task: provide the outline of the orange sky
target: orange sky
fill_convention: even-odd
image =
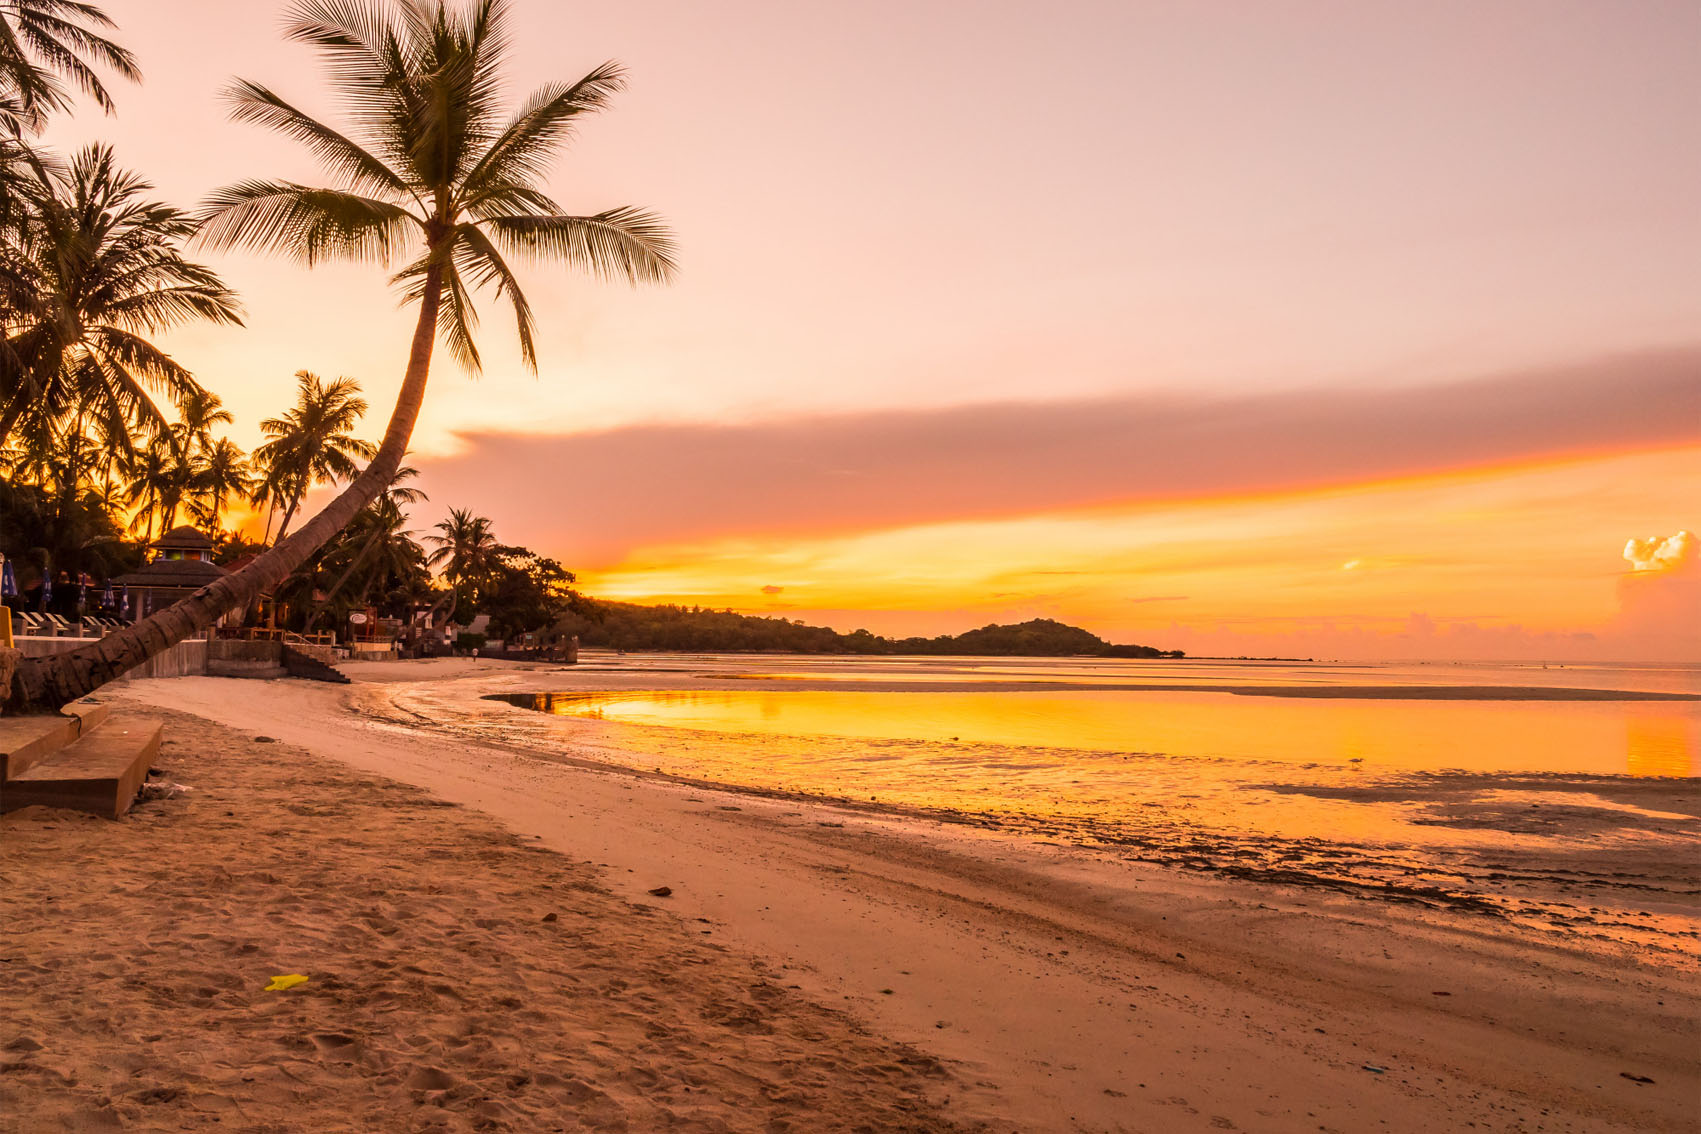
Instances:
[[[432,501],[414,514],[423,529],[454,504],[492,514],[503,536],[560,556],[606,596],[697,601],[893,631],[945,632],[994,618],[1051,614],[1113,638],[1202,651],[1424,656],[1693,656],[1693,555],[1634,572],[1624,543],[1701,528],[1701,219],[1701,27],[1690,2],[1118,3],[564,3],[517,0],[516,87],[577,75],[607,56],[628,64],[633,89],[584,132],[551,188],[574,209],[646,204],[674,221],[685,277],[668,291],[617,291],[533,270],[525,278],[542,323],[540,378],[524,375],[495,315],[485,325],[487,375],[472,383],[440,361],[416,446]],[[234,74],[263,81],[323,113],[331,107],[310,56],[277,40],[275,4],[208,0],[107,0],[149,77],[108,120],[88,110],[50,135],[59,146],[102,137],[180,203],[244,176],[315,177],[310,161],[285,142],[226,121],[215,92]],[[248,302],[247,329],[187,329],[166,345],[236,410],[240,443],[288,399],[295,369],[358,376],[380,406],[395,392],[411,323],[370,267],[305,269],[234,254],[213,260]]]

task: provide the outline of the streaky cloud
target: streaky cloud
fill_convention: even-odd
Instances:
[[[465,433],[459,455],[422,462],[434,500],[478,500],[511,539],[551,549],[582,565],[609,565],[636,547],[778,533],[817,536],[951,520],[986,519],[1089,507],[1306,490],[1498,465],[1665,447],[1701,441],[1701,345],[1419,387],[1304,390],[1234,397],[1143,395],[1065,402],[1011,403],[808,417],[742,424],[657,424],[570,435]]]

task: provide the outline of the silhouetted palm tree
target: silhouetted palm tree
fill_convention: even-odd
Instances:
[[[228,500],[246,498],[252,490],[254,480],[246,454],[227,438],[220,438],[206,447],[195,464],[192,488],[194,499],[191,512],[209,536],[216,536],[221,529],[221,516]]]
[[[141,77],[133,54],[100,33],[116,26],[97,5],[76,0],[0,0],[0,128],[11,134],[38,130],[47,112],[65,108],[69,95],[60,78],[68,79],[109,113],[114,102],[94,68],[105,65],[133,82]]]
[[[366,595],[378,579],[391,576],[404,577],[414,568],[429,578],[423,549],[413,539],[413,533],[404,529],[408,519],[404,507],[428,499],[424,491],[402,484],[419,474],[414,466],[402,466],[385,492],[363,509],[341,534],[335,547],[327,546],[322,557],[322,566],[335,570],[340,565],[340,573],[307,620],[305,630],[311,633],[357,571],[367,568],[365,587],[359,594],[356,605],[365,603]]]
[[[260,429],[271,439],[255,449],[254,458],[266,471],[262,490],[285,508],[276,539],[281,542],[304,495],[314,485],[353,480],[359,472],[358,460],[371,460],[377,447],[353,436],[353,430],[368,408],[356,380],[342,376],[329,382],[306,370],[298,372],[297,404],[280,418],[263,419]]]
[[[472,597],[476,595],[479,585],[491,575],[499,545],[491,530],[489,518],[475,515],[469,510],[451,508],[448,518],[434,526],[442,535],[427,535],[425,539],[437,548],[428,555],[426,562],[431,567],[442,567],[444,577],[455,591],[458,605],[463,596]]]
[[[222,407],[222,400],[218,395],[198,387],[186,393],[177,406],[179,420],[171,429],[181,448],[192,458],[204,455],[213,445],[212,430],[215,426],[233,424],[234,416]]]
[[[532,314],[503,253],[556,258],[601,276],[637,282],[669,280],[675,271],[671,239],[657,217],[625,207],[586,216],[568,215],[539,185],[548,164],[581,117],[603,108],[624,83],[620,67],[605,63],[574,83],[546,85],[504,121],[499,108],[508,6],[500,0],[479,0],[453,11],[444,0],[389,4],[368,0],[300,0],[289,9],[288,38],[319,48],[352,123],[349,133],[317,121],[261,85],[242,81],[231,92],[237,118],[269,127],[308,146],[337,182],[323,189],[286,181],[246,181],[214,194],[202,216],[202,237],[211,248],[277,251],[310,265],[331,257],[369,262],[409,257],[393,280],[420,310],[404,378],[378,454],[359,477],[316,517],[256,560],[141,623],[77,651],[23,661],[14,680],[14,699],[25,704],[65,703],[97,687],[280,583],[393,481],[423,403],[434,341],[440,332],[454,357],[476,369],[470,290],[489,285],[513,307],[523,360],[535,369]]]
[[[95,145],[78,153],[65,171],[34,165],[27,203],[31,215],[21,246],[0,261],[0,313],[14,365],[0,373],[0,437],[17,427],[56,422],[73,412],[86,420],[100,419],[128,448],[129,425],[165,430],[169,423],[149,392],[160,391],[176,403],[200,390],[190,373],[153,345],[148,336],[193,319],[240,325],[240,308],[233,294],[210,269],[183,258],[178,245],[195,230],[189,216],[169,206],[144,199],[150,184],[116,166],[111,149]]]
[[[147,447],[135,453],[127,468],[127,482],[124,488],[124,500],[136,510],[131,522],[132,530],[142,527],[144,541],[151,542],[154,532],[154,518],[161,510],[161,502],[169,491],[172,474],[172,453],[169,445],[162,442]]]

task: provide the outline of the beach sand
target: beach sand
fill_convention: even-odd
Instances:
[[[140,805],[122,822],[35,807],[4,816],[0,919],[5,927],[0,1057],[0,1128],[25,1134],[48,1131],[223,1129],[233,1131],[940,1130],[948,1080],[935,1059],[870,1035],[845,1013],[827,1011],[784,986],[764,964],[711,942],[699,924],[617,898],[596,883],[597,868],[542,850],[488,818],[281,743],[266,743],[194,717],[168,713],[163,779],[193,785],[192,792]],[[274,974],[306,974],[307,982],[284,991],[264,991]]]
[[[195,792],[142,807],[117,825],[28,810],[5,818],[6,945],[4,1113],[47,1117],[20,1130],[119,1115],[134,1129],[202,1129],[215,1111],[223,1129],[414,1129],[435,1118],[462,1129],[580,1129],[933,1129],[1189,1131],[1690,1130],[1701,1089],[1701,1009],[1694,949],[1640,949],[1597,932],[1135,862],[1124,856],[842,803],[718,791],[458,733],[410,712],[408,692],[459,679],[534,677],[538,688],[570,688],[572,676],[491,662],[351,665],[355,687],[197,678],[125,683],[110,695],[228,723],[236,734],[174,715],[162,767]],[[266,978],[287,971],[314,978],[292,992],[261,993]]]

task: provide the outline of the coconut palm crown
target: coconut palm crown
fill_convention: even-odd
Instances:
[[[276,498],[286,506],[276,539],[282,540],[304,495],[312,485],[354,480],[359,470],[358,460],[371,460],[377,447],[352,435],[368,406],[355,379],[341,377],[329,382],[307,370],[297,372],[298,389],[297,404],[281,417],[262,420],[259,428],[269,439],[255,450],[254,459],[267,472],[261,486],[261,499]]]
[[[506,120],[500,114],[500,71],[507,49],[504,0],[481,0],[460,13],[442,3],[303,0],[290,9],[287,37],[319,47],[342,97],[352,129],[346,133],[322,124],[258,82],[239,81],[228,92],[235,117],[291,136],[312,150],[338,184],[328,189],[279,180],[247,180],[214,193],[206,203],[199,240],[211,248],[279,251],[310,265],[333,258],[390,263],[404,255],[411,257],[392,278],[410,302],[431,296],[440,303],[439,333],[456,359],[471,371],[480,370],[472,292],[488,286],[513,307],[522,359],[535,372],[534,314],[504,256],[554,257],[596,274],[635,282],[665,282],[675,271],[672,240],[659,220],[647,211],[626,206],[587,216],[569,215],[537,185],[551,158],[570,138],[580,118],[603,108],[625,84],[622,69],[604,62],[575,83],[550,84],[536,91]]]
[[[33,162],[29,198],[33,217],[20,247],[10,247],[0,262],[0,326],[12,365],[0,372],[0,436],[21,422],[40,426],[74,411],[115,424],[126,422],[166,431],[169,422],[149,394],[160,390],[175,403],[200,392],[190,373],[151,343],[147,336],[196,319],[230,325],[242,322],[238,300],[213,271],[182,256],[179,245],[194,231],[189,216],[147,197],[151,184],[119,167],[109,146],[91,146],[79,151],[65,168]],[[129,447],[128,430],[114,428],[113,435]]]

